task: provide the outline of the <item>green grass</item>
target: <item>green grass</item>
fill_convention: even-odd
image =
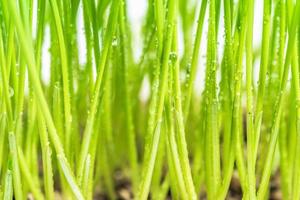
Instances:
[[[280,190],[283,199],[292,200],[300,198],[300,140],[300,77],[299,73],[300,55],[300,0],[266,0],[262,1],[246,0],[203,0],[199,1],[177,0],[148,0],[142,19],[141,32],[137,34],[130,14],[135,12],[127,0],[63,0],[0,0],[0,199],[25,199],[31,195],[36,199],[55,199],[58,195],[63,199],[92,199],[103,195],[109,199],[120,199],[123,194],[117,186],[126,181],[131,198],[142,200],[149,199],[198,199],[204,196],[208,199],[225,199],[230,196],[230,184],[235,173],[241,187],[243,199],[260,200],[268,199],[272,195],[270,184],[274,176],[280,176]],[[50,40],[50,64],[49,81],[42,79],[45,74],[44,55],[45,39]],[[257,3],[264,7],[261,16],[261,33],[256,30]],[[83,35],[78,31],[78,18],[83,22]],[[77,38],[83,37],[87,46],[82,47]],[[139,47],[136,36],[143,42]],[[83,55],[86,63],[79,63]],[[46,28],[51,34],[46,38]],[[86,54],[80,55],[84,47]],[[257,37],[261,34],[261,42]]]

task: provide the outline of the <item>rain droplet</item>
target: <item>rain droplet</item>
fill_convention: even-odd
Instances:
[[[191,64],[192,63],[188,63],[187,66],[187,68],[190,72]]]
[[[177,58],[177,53],[175,52],[170,52],[169,57],[169,58],[173,63],[176,62]]]
[[[187,79],[191,78],[190,77],[190,73],[187,73],[186,76]]]
[[[112,44],[113,47],[116,47],[118,44],[118,39],[115,37],[113,37]]]
[[[60,89],[60,83],[59,82],[55,82],[54,87],[56,89]]]
[[[12,97],[14,94],[14,89],[11,87],[9,87],[9,97]]]
[[[266,19],[265,21],[264,19],[263,24],[266,25],[268,21]]]

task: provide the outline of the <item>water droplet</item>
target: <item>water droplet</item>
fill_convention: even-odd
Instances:
[[[169,58],[174,64],[177,60],[177,53],[175,52],[170,52],[169,57]]]
[[[118,44],[118,39],[115,37],[113,37],[112,44],[113,47],[116,47]]]
[[[167,27],[169,30],[172,26],[172,24],[170,23],[168,23]]]
[[[188,71],[192,70],[191,69],[191,63],[188,63],[187,66]]]
[[[9,97],[12,97],[14,94],[14,89],[11,87],[9,87]]]
[[[54,87],[56,89],[60,89],[60,84],[57,80],[57,82],[55,82]]]
[[[264,20],[263,23],[265,25],[269,22],[266,20]]]
[[[190,77],[190,73],[187,73],[186,76],[187,79],[191,78]]]

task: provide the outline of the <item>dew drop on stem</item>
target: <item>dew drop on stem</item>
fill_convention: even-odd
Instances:
[[[175,63],[177,60],[177,53],[175,52],[171,52],[170,51],[169,58],[171,61],[171,62]]]
[[[115,47],[118,45],[118,41],[117,37],[114,36],[112,40],[112,46]]]
[[[186,79],[189,80],[190,79],[190,75],[189,71],[186,75]]]
[[[191,63],[188,63],[187,66],[188,71],[190,71],[191,67]]]
[[[14,95],[14,89],[11,87],[9,87],[9,97],[13,97]]]

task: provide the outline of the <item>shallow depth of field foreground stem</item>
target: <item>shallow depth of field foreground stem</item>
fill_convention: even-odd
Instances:
[[[300,0],[140,0],[0,0],[0,199],[11,200],[35,199],[39,200],[50,199],[135,199],[139,200],[192,199],[205,199],[212,200],[235,199],[254,200],[277,199],[293,200],[300,199],[300,71]]]

